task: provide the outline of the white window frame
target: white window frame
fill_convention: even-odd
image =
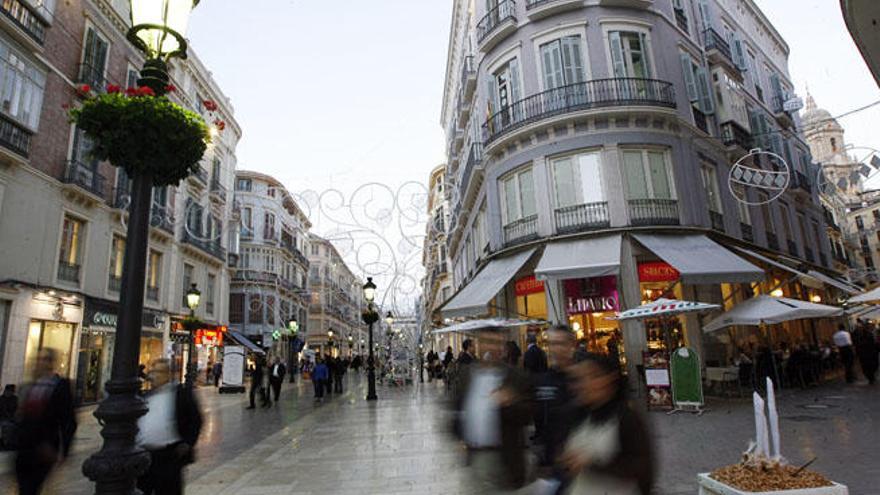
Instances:
[[[46,71],[40,68],[30,57],[26,56],[12,43],[0,37],[0,44],[5,51],[5,57],[0,57],[0,63],[5,65],[4,77],[0,81],[0,102],[2,102],[3,94],[8,83],[5,77],[14,72],[17,78],[28,81],[32,86],[37,98],[31,97],[31,101],[36,100],[39,104],[30,109],[29,119],[25,120],[20,114],[14,116],[11,111],[1,110],[4,115],[26,128],[36,132],[38,129],[46,92],[47,76]],[[10,107],[14,106],[20,110],[23,106],[21,99],[24,85],[20,84],[20,90],[12,92],[18,97],[10,100]],[[9,54],[14,56],[18,63],[16,68],[9,60]],[[39,76],[40,80],[31,76]]]
[[[84,282],[86,270],[86,263],[89,255],[88,248],[89,244],[88,239],[88,234],[90,219],[79,215],[72,211],[63,208],[58,226],[58,240],[56,244],[54,263],[54,268],[53,278],[57,284],[70,285],[73,283],[65,280],[61,281],[58,277],[58,265],[61,260],[61,247],[63,243],[63,237],[64,221],[68,217],[81,223],[82,227],[79,237],[80,241],[78,250],[79,252],[78,260],[80,268],[80,275],[79,280],[76,286],[82,287]]]
[[[645,49],[648,55],[648,66],[649,71],[648,78],[656,78],[657,70],[656,64],[658,59],[654,56],[653,47],[653,42],[651,34],[651,24],[642,22],[626,20],[628,21],[605,19],[600,19],[599,23],[602,27],[602,32],[603,50],[606,57],[607,77],[615,79],[613,59],[610,41],[610,32],[618,31],[627,32],[634,32],[644,34],[647,47]]]
[[[545,91],[551,88],[545,87],[543,75],[543,60],[541,56],[541,46],[548,43],[567,37],[577,36],[580,37],[580,44],[585,81],[589,81],[593,79],[587,40],[587,22],[583,22],[556,27],[537,33],[531,37],[533,46],[533,54],[535,58],[535,68],[538,80],[539,93]]]
[[[673,164],[671,158],[671,154],[669,148],[655,147],[621,147],[619,157],[626,199],[666,199],[664,198],[656,198],[654,187],[653,180],[647,180],[651,177],[650,168],[650,162],[648,156],[649,152],[661,153],[664,158],[664,165],[670,190],[671,200],[678,200],[677,192],[674,177]],[[625,168],[624,153],[640,151],[642,155],[642,165],[646,179],[646,186],[649,198],[633,198],[629,190],[629,186]]]
[[[604,173],[604,163],[603,154],[601,148],[590,148],[553,156],[547,159],[549,166],[552,191],[551,198],[555,209],[571,206],[575,206],[585,204],[586,200],[582,186],[583,182],[582,171],[579,160],[581,156],[588,155],[596,155],[599,163],[599,173],[598,178],[600,190],[602,191],[602,201],[607,201]],[[557,162],[565,159],[571,159],[575,161],[574,166],[575,191],[576,199],[574,204],[570,205],[561,205],[559,199],[559,193],[556,180],[557,170]]]
[[[702,185],[707,197],[707,204],[710,212],[714,212],[720,214],[724,213],[722,200],[718,181],[717,166],[704,162],[700,164],[700,173]]]
[[[533,190],[534,192],[535,174],[535,169],[531,164],[517,169],[506,174],[499,178],[499,194],[502,204],[501,208],[503,224],[508,225],[512,223],[527,218],[523,215],[522,208],[522,191],[520,181],[520,176],[527,172],[531,172]],[[511,219],[510,214],[507,210],[506,191],[505,184],[510,180],[515,180],[516,200],[516,205],[517,213],[516,218]],[[537,203],[536,198],[532,198],[535,199],[536,213],[537,215]]]

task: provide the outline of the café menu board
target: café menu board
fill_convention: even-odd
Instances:
[[[646,394],[648,409],[661,409],[668,410],[673,408],[672,394],[669,365],[669,356],[667,352],[663,351],[644,351],[643,356],[645,379],[647,394]]]

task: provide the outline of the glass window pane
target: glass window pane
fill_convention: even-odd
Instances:
[[[604,202],[605,200],[601,176],[601,162],[599,153],[588,153],[579,156],[580,175],[581,189],[584,203]]]
[[[648,152],[649,165],[651,176],[651,180],[653,188],[653,198],[658,199],[672,199],[672,192],[669,180],[669,176],[666,167],[664,152]]]
[[[521,212],[523,218],[537,214],[532,171],[528,170],[519,174],[519,183],[521,199]]]
[[[575,179],[574,170],[572,164],[573,158],[565,158],[554,161],[554,177],[557,206],[562,207],[569,206],[577,204],[577,200],[575,188]]]
[[[503,185],[505,222],[509,223],[520,218],[519,211],[517,204],[516,177],[510,177],[503,182]]]
[[[644,199],[649,197],[644,168],[642,161],[642,153],[639,151],[628,151],[623,153],[624,161],[624,167],[627,185],[628,199]]]
[[[69,366],[73,335],[73,325],[57,322],[44,322],[42,341],[40,348],[43,349],[47,348],[55,350],[57,359],[56,370],[60,376],[65,377],[69,376]]]

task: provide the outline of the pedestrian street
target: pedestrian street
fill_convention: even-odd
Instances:
[[[246,410],[245,395],[220,395],[209,386],[199,389],[206,420],[195,464],[187,468],[186,493],[195,495],[256,494],[352,494],[395,493],[448,494],[471,493],[468,469],[464,467],[463,452],[447,434],[449,426],[443,384],[436,382],[397,388],[379,387],[379,402],[364,402],[366,379],[352,376],[344,393],[315,404],[310,381],[285,384],[280,405],[267,409]],[[852,494],[867,495],[878,493],[872,473],[876,471],[874,455],[880,436],[873,414],[880,406],[880,391],[865,385],[846,386],[839,382],[806,391],[785,391],[779,394],[783,452],[795,465],[816,457],[815,468],[848,485]],[[753,421],[751,403],[746,399],[709,399],[709,411],[701,416],[648,413],[658,454],[658,495],[681,495],[697,493],[695,475],[735,461],[746,446]],[[83,409],[71,458],[59,467],[48,482],[45,494],[92,494],[92,484],[80,473],[82,461],[99,446],[98,427],[89,409]],[[0,476],[0,493],[16,493],[7,461]]]

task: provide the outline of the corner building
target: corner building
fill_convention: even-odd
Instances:
[[[812,178],[816,175],[806,143],[797,132],[799,117],[786,62],[790,49],[752,0],[455,0],[442,105],[442,124],[446,130],[451,217],[447,238],[455,292],[440,310],[446,318],[489,316],[543,318],[570,324],[594,351],[607,352],[612,335],[620,334],[622,359],[632,374],[645,352],[665,345],[657,321],[619,323],[607,317],[661,296],[720,303],[726,308],[756,294],[780,289],[788,296],[823,301],[849,286],[833,277],[824,217]],[[788,163],[788,186],[777,199],[766,189],[727,182],[731,167],[754,147],[773,152]],[[696,349],[706,362],[728,362],[735,347],[755,338],[753,329],[736,329],[733,338],[703,335],[699,316],[676,319],[673,338]],[[832,330],[797,323],[785,327],[792,340],[817,338]],[[743,163],[768,172],[784,171],[778,160],[752,155]]]

